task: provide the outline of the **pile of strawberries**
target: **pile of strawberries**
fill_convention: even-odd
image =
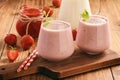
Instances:
[[[10,61],[12,61],[16,60],[16,59],[18,56],[18,51],[16,47],[17,40],[17,36],[14,34],[7,34],[4,39],[5,43],[8,45],[9,49],[8,51],[7,49],[7,55]],[[25,35],[21,37],[20,41],[21,47],[24,49],[22,50],[26,50],[30,48],[34,43],[34,39],[29,35]]]

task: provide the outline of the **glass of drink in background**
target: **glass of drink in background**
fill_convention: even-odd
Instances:
[[[72,55],[72,54],[74,51],[73,41],[71,29],[71,25],[68,23],[63,21],[57,20],[53,20],[47,25],[41,24],[41,27],[39,36],[38,40],[37,49],[39,53],[40,56],[48,60],[53,61],[59,61],[67,58]]]
[[[92,55],[97,54],[98,54],[104,51],[110,47],[111,40],[110,31],[109,22],[105,17],[97,15],[90,16],[90,19],[87,21],[80,20],[79,22],[78,31],[76,39],[76,43],[80,49],[88,53],[89,54],[94,54]]]

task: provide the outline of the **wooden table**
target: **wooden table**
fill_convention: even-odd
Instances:
[[[21,7],[21,5],[26,4],[33,7],[41,7],[40,4],[41,6],[40,0],[0,0],[0,65],[5,65],[10,63],[6,55],[6,46],[3,39],[4,39],[5,35],[9,33],[13,33],[17,35],[18,38],[20,38],[20,37],[17,33],[15,28],[16,22],[18,18],[18,14],[17,14]],[[120,20],[120,0],[101,0],[101,4],[102,4],[100,15],[104,15],[104,16],[108,17],[108,18],[110,22],[111,31],[112,37],[112,42],[111,49],[115,51],[120,54]],[[114,66],[106,68],[93,71],[82,74],[81,74],[74,76],[66,78],[64,79],[67,80],[120,80],[120,66],[118,65],[116,66]],[[45,76],[38,74],[34,74],[32,75],[27,76],[19,78],[17,79],[19,80],[53,80]],[[98,11],[100,2],[98,1],[100,0],[90,0],[90,3],[92,11],[94,14]],[[13,62],[15,63],[25,59],[28,54],[28,51],[23,51],[20,47],[19,50],[19,56],[16,61]],[[59,8],[55,9],[53,17],[56,18],[59,11]],[[46,6],[51,5],[51,1],[53,0],[46,0]],[[18,42],[18,47],[19,45],[19,40]]]

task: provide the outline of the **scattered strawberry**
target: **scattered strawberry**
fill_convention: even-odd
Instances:
[[[77,32],[76,29],[74,29],[72,30],[73,40],[76,40],[76,36]]]
[[[5,38],[4,39],[5,43],[12,46],[15,45],[16,45],[17,39],[16,35],[14,34],[7,34]]]
[[[20,41],[21,47],[25,50],[29,49],[34,43],[34,38],[33,40],[32,36],[28,35],[24,35],[21,39]]]
[[[49,17],[53,15],[53,9],[52,9],[49,7],[45,7],[44,6],[43,11],[45,11],[46,15],[48,14],[48,18]]]
[[[61,4],[61,0],[53,0],[52,2],[53,6],[56,6],[54,7],[59,8]]]
[[[10,61],[12,61],[16,60],[16,59],[18,56],[18,50],[13,48],[12,46],[10,50],[7,50],[7,56]]]

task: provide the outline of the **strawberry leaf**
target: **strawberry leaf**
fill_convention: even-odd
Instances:
[[[16,50],[16,47],[9,45],[8,44],[8,48],[11,50]]]
[[[89,16],[90,17],[88,12],[86,11],[88,10],[84,10],[82,14],[81,15],[82,19],[85,21],[89,20]]]

